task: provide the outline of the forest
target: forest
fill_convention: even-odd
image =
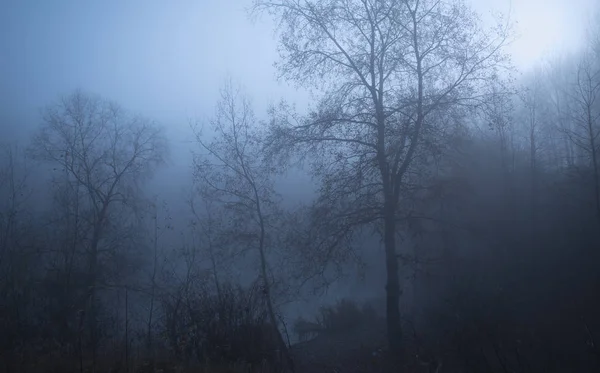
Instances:
[[[553,54],[524,73],[515,68],[507,49],[516,37],[510,16],[497,15],[489,26],[469,4],[459,0],[254,0],[248,15],[276,21],[278,56],[275,65],[279,79],[312,92],[308,109],[299,108],[291,98],[281,97],[260,113],[243,83],[231,77],[224,78],[211,117],[191,120],[187,126],[192,153],[188,164],[177,166],[190,180],[177,198],[185,210],[174,210],[162,193],[149,187],[164,169],[174,167],[170,155],[177,150],[164,124],[83,87],[59,95],[40,110],[36,126],[25,144],[0,137],[0,372],[263,373],[454,372],[599,372],[600,363],[600,15],[587,24],[581,47],[574,53]],[[336,294],[340,286],[363,281],[364,292]],[[305,199],[289,200],[288,189],[304,190]]]

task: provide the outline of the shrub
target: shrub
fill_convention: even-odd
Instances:
[[[323,331],[323,327],[320,324],[306,320],[302,317],[299,317],[294,323],[293,327],[293,331],[296,335],[300,341],[305,341],[311,338],[316,336]]]
[[[377,315],[375,309],[371,306],[367,304],[361,306],[355,301],[347,299],[342,299],[335,304],[330,306],[325,306],[321,307],[315,323],[307,322],[301,318],[296,321],[295,326],[295,330],[297,334],[296,325],[300,331],[300,327],[308,325],[312,327],[309,332],[328,333],[335,333],[350,330],[364,325],[377,319]],[[315,328],[316,324],[320,328]]]
[[[164,302],[165,320],[165,333],[175,357],[188,361],[219,363],[246,363],[252,365],[261,365],[264,361],[274,364],[277,345],[272,326],[267,321],[266,312],[261,295],[257,288],[244,289],[232,286],[223,286],[220,295],[210,293],[206,291],[197,291],[186,296]]]

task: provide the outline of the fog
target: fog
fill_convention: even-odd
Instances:
[[[258,371],[318,371],[334,365],[338,371],[382,371],[403,366],[405,371],[482,372],[589,371],[600,367],[599,281],[600,174],[600,10],[595,0],[490,0],[406,1],[181,0],[177,1],[4,1],[0,7],[0,323],[0,364],[5,371],[158,371],[158,363],[212,372],[242,361]],[[308,362],[303,349],[324,351],[338,340],[358,341],[361,351],[338,349]],[[364,322],[374,335],[342,334]],[[410,44],[404,22],[423,28]],[[248,323],[259,329],[232,348]],[[361,362],[338,361],[343,354],[366,356]],[[213,318],[221,320],[217,331],[201,329]],[[562,314],[570,320],[564,328],[553,327]],[[248,349],[259,338],[262,351]],[[209,359],[220,363],[208,369]]]

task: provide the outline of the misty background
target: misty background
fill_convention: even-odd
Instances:
[[[282,100],[294,106],[298,116],[315,109],[318,93],[279,78],[274,63],[280,60],[276,23],[267,15],[249,16],[250,1],[221,0],[141,1],[4,1],[0,4],[0,142],[16,165],[14,175],[26,175],[27,198],[22,205],[27,214],[44,216],[31,225],[60,234],[47,225],[56,202],[55,179],[62,177],[55,165],[29,157],[33,140],[48,116],[48,108],[76,92],[117,103],[128,114],[141,116],[164,130],[165,151],[150,178],[140,178],[140,208],[131,226],[140,231],[132,234],[132,257],[110,259],[115,263],[132,261],[131,267],[115,269],[116,284],[130,283],[139,291],[152,269],[153,256],[160,257],[162,270],[172,275],[165,285],[185,277],[193,247],[198,247],[199,266],[208,278],[212,267],[204,249],[206,244],[192,227],[199,218],[190,207],[190,197],[200,202],[205,196],[196,189],[198,162],[194,155],[202,154],[196,125],[207,127],[215,116],[224,85],[230,82],[249,98],[257,122],[269,122],[275,116],[271,110]],[[557,97],[570,83],[578,59],[598,24],[598,3],[594,0],[473,0],[469,3],[481,16],[485,26],[490,26],[498,12],[515,24],[506,50],[513,63],[510,82],[516,92],[506,105],[511,112],[511,174],[517,209],[529,203],[529,134],[539,130],[539,163],[546,173],[539,185],[554,185],[557,190],[539,192],[542,206],[538,214],[546,224],[540,231],[586,222],[579,231],[569,226],[563,236],[547,239],[558,245],[578,247],[583,252],[598,244],[594,208],[578,213],[594,203],[588,156],[569,143],[569,136],[560,128],[563,113],[555,113]],[[510,248],[528,246],[527,216],[516,224],[523,232],[501,226],[506,201],[497,197],[504,189],[500,175],[504,175],[505,158],[495,141],[508,135],[474,114],[465,119],[470,132],[449,146],[443,167],[454,172],[453,162],[474,162],[456,172],[460,181],[450,187],[449,198],[461,212],[437,218],[459,224],[463,216],[482,225],[476,227],[478,234],[495,236],[484,242],[501,247],[509,270],[498,264],[498,273],[517,271],[511,265],[527,267],[530,256],[538,255],[537,246],[517,264],[511,262]],[[346,258],[329,274],[331,283],[311,283],[301,288],[276,289],[282,321],[290,325],[299,317],[312,318],[323,305],[333,304],[341,299],[372,300],[380,313],[385,313],[385,265],[379,238],[363,231],[353,240],[355,258]],[[469,258],[457,267],[484,268],[489,259],[478,238],[462,238],[461,227],[438,228],[433,220],[405,230],[401,252],[408,258],[401,268],[402,285],[401,310],[415,318],[414,322],[431,334],[429,318],[415,319],[425,311],[438,306],[430,288],[443,293],[444,282],[424,273],[452,271],[430,258],[419,258],[419,248],[435,257],[441,241]],[[282,208],[292,211],[315,200],[319,186],[306,169],[293,165],[274,177],[274,188],[280,195]],[[257,258],[242,256],[233,260],[223,259],[223,274],[230,282],[248,285],[257,279]],[[139,315],[128,321],[128,328],[147,329],[148,293],[129,291],[127,313]],[[437,215],[437,205],[419,194],[410,208]],[[107,303],[123,309],[123,291],[107,296]],[[270,257],[274,263],[288,258],[275,252]],[[546,270],[565,259],[558,253]],[[593,272],[594,260],[589,260],[583,274]],[[287,270],[283,264],[273,276],[285,276]],[[424,166],[427,182],[435,166]],[[302,225],[293,211],[289,221]],[[532,120],[544,129],[531,131]],[[542,281],[534,275],[523,282]],[[490,218],[490,226],[483,226],[482,219]],[[211,132],[204,129],[206,142]],[[564,210],[564,216],[553,215]],[[506,228],[510,234],[499,233]]]
[[[310,93],[278,79],[274,64],[278,56],[274,22],[267,17],[253,18],[248,15],[249,1],[223,0],[159,2],[109,0],[100,2],[62,1],[50,2],[28,1],[4,1],[0,18],[2,57],[0,61],[0,106],[0,136],[7,141],[25,145],[41,120],[39,111],[58,97],[79,89],[113,100],[132,112],[141,114],[165,126],[172,149],[168,166],[158,169],[156,175],[148,184],[148,195],[159,194],[161,200],[167,201],[173,214],[177,216],[187,215],[190,211],[179,196],[191,186],[191,153],[195,145],[191,138],[190,122],[205,120],[213,114],[220,88],[226,78],[231,77],[240,84],[251,98],[258,116],[265,118],[267,106],[285,98],[301,109],[309,107]],[[581,46],[587,23],[593,13],[594,0],[534,0],[512,1],[495,0],[491,1],[472,1],[472,5],[484,17],[500,12],[507,14],[516,24],[515,39],[507,48],[522,75],[541,65],[554,56],[573,53]],[[311,187],[309,178],[300,170],[294,170],[281,183],[280,191],[288,202],[305,199]]]

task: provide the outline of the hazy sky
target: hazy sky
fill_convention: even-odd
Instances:
[[[93,1],[71,0],[3,1],[0,11],[0,76],[2,116],[18,121],[21,115],[52,100],[59,94],[67,93],[77,87],[114,99],[130,109],[141,112],[170,126],[187,126],[186,118],[208,113],[215,104],[218,87],[228,72],[249,87],[259,103],[279,96],[284,93],[274,82],[272,64],[276,57],[270,25],[249,23],[243,8],[248,3],[230,0],[143,1],[111,0]]]
[[[511,19],[517,23],[516,28],[518,40],[511,45],[509,50],[513,56],[513,60],[519,68],[525,70],[532,66],[549,52],[574,51],[580,44],[582,35],[593,11],[594,5],[600,3],[598,0],[472,0],[477,10],[484,15],[494,10],[500,11],[506,14],[510,12]]]
[[[277,58],[273,28],[266,18],[253,24],[243,9],[251,3],[246,0],[1,0],[0,8],[0,136],[24,134],[39,122],[39,108],[78,87],[114,100],[128,109],[141,113],[166,125],[175,147],[174,162],[181,162],[184,158],[176,151],[184,148],[183,142],[189,139],[188,119],[211,115],[222,79],[228,74],[245,85],[255,101],[257,113],[262,114],[268,102],[284,96],[305,104],[308,96],[297,93],[295,89],[276,83],[273,63]],[[553,47],[575,46],[595,0],[511,0],[473,0],[477,9],[485,14],[491,10],[508,11],[519,24],[520,39],[511,48],[517,65],[525,69],[534,64],[544,52]]]
[[[294,97],[294,89],[275,84],[273,64],[277,57],[272,25],[265,19],[255,23],[249,21],[243,7],[250,5],[248,0],[15,0],[2,0],[0,8],[0,118],[3,126],[29,127],[37,117],[37,108],[77,87],[114,99],[130,109],[141,112],[172,127],[187,127],[187,118],[209,114],[215,102],[218,88],[227,72],[246,85],[261,110],[268,101],[284,95]],[[511,0],[474,0],[477,8],[484,13],[492,9],[503,11],[512,10],[513,18],[518,21],[522,37],[512,48],[516,64],[527,67],[555,42],[562,46],[575,44],[594,0]]]

